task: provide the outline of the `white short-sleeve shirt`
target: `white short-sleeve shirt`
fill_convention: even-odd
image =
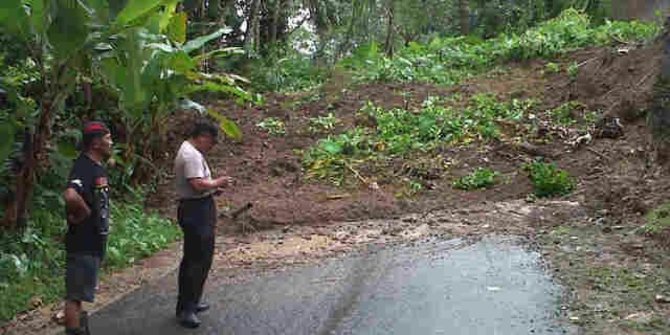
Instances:
[[[181,146],[174,160],[174,170],[176,181],[176,189],[177,195],[180,200],[202,198],[211,195],[212,191],[199,192],[192,187],[189,181],[190,179],[199,178],[207,180],[211,180],[211,172],[203,154],[198,150],[188,141],[184,141]]]

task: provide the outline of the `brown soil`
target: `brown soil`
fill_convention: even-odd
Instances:
[[[595,209],[609,209],[620,214],[645,212],[666,198],[670,184],[652,164],[653,154],[648,132],[641,115],[648,105],[651,90],[660,68],[661,51],[659,45],[621,52],[611,48],[585,49],[557,60],[563,69],[574,63],[579,65],[579,74],[573,79],[564,71],[558,74],[544,75],[545,62],[514,64],[499,73],[473,79],[458,87],[446,89],[424,84],[369,84],[346,89],[327,86],[314,97],[307,94],[268,96],[264,107],[248,108],[225,102],[209,106],[237,122],[246,136],[241,144],[227,141],[214,149],[209,158],[215,174],[231,175],[237,182],[218,199],[220,209],[237,208],[249,202],[254,203],[248,219],[258,227],[293,224],[321,224],[332,222],[394,217],[406,212],[421,212],[438,208],[456,208],[481,202],[523,198],[532,191],[527,176],[520,169],[521,165],[539,154],[551,157],[562,167],[578,178],[580,186],[574,197],[579,197]],[[416,165],[403,162],[393,165],[394,169],[421,176],[433,167],[442,170],[421,180],[428,190],[415,197],[398,196],[401,189],[395,175],[363,175],[378,182],[380,189],[372,189],[363,184],[344,190],[328,183],[306,180],[298,150],[306,149],[319,139],[307,132],[307,118],[332,113],[342,120],[335,133],[354,126],[357,122],[355,114],[368,100],[385,108],[417,108],[429,96],[449,97],[457,93],[465,98],[481,92],[496,94],[500,99],[531,98],[541,101],[541,108],[549,109],[575,99],[603,115],[620,116],[626,133],[623,137],[615,139],[596,139],[588,145],[576,148],[566,143],[574,134],[567,132],[547,143],[532,143],[538,152],[529,152],[507,142],[449,148],[430,157],[416,157],[424,169],[418,172]],[[491,189],[473,192],[457,191],[450,186],[453,179],[468,173],[471,169],[483,165],[489,166],[503,173],[506,182]],[[166,179],[151,202],[167,214],[174,214],[174,208],[164,204],[173,203],[172,180]],[[286,136],[271,136],[256,127],[257,123],[270,116],[282,119],[286,125]],[[188,118],[176,119],[168,152],[174,152],[188,127]]]

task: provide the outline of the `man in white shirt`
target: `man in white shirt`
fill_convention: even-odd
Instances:
[[[183,142],[178,152],[174,162],[177,195],[179,199],[178,220],[184,234],[183,249],[183,257],[180,265],[178,281],[179,291],[176,313],[179,323],[183,326],[189,328],[197,328],[200,324],[197,313],[207,310],[209,306],[201,302],[203,287],[212,263],[213,257],[215,237],[215,227],[217,220],[216,208],[213,196],[219,188],[230,185],[232,178],[226,177],[212,178],[210,169],[204,156],[217,144],[218,128],[209,122],[203,121],[195,124],[189,139]]]

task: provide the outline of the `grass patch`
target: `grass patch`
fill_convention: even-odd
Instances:
[[[575,183],[568,173],[568,172],[557,168],[556,164],[537,161],[526,166],[534,189],[534,194],[539,197],[548,197],[566,195],[570,193],[575,188]]]
[[[499,175],[499,173],[491,169],[487,168],[478,168],[468,175],[462,177],[457,180],[453,183],[453,186],[458,189],[465,190],[472,190],[491,187],[496,184],[496,179]]]
[[[659,206],[646,215],[646,224],[642,228],[643,232],[650,235],[659,235],[669,230],[670,230],[670,203]]]
[[[28,229],[22,233],[4,233],[0,239],[0,314],[0,322],[8,321],[16,314],[30,309],[39,304],[47,304],[60,300],[64,294],[64,268],[65,254],[63,241],[66,231],[66,225],[61,210],[38,210],[33,213]],[[107,256],[103,264],[106,271],[125,267],[168,246],[179,238],[181,234],[177,225],[156,215],[145,213],[141,199],[131,203],[113,204],[111,216],[112,222]]]
[[[310,133],[315,134],[319,134],[332,132],[335,128],[341,121],[332,113],[327,114],[329,115],[324,116],[320,116],[313,118],[309,118],[309,127],[308,129]]]
[[[276,136],[282,136],[286,134],[286,128],[285,124],[282,120],[273,117],[269,117],[264,119],[256,125],[257,127],[271,135]]]

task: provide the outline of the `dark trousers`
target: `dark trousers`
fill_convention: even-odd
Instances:
[[[183,257],[180,264],[178,281],[179,291],[178,296],[177,311],[185,310],[193,312],[200,301],[207,276],[212,264],[215,240],[216,210],[212,196],[202,199],[184,200],[180,201],[178,209],[178,220],[184,234],[183,247]]]

